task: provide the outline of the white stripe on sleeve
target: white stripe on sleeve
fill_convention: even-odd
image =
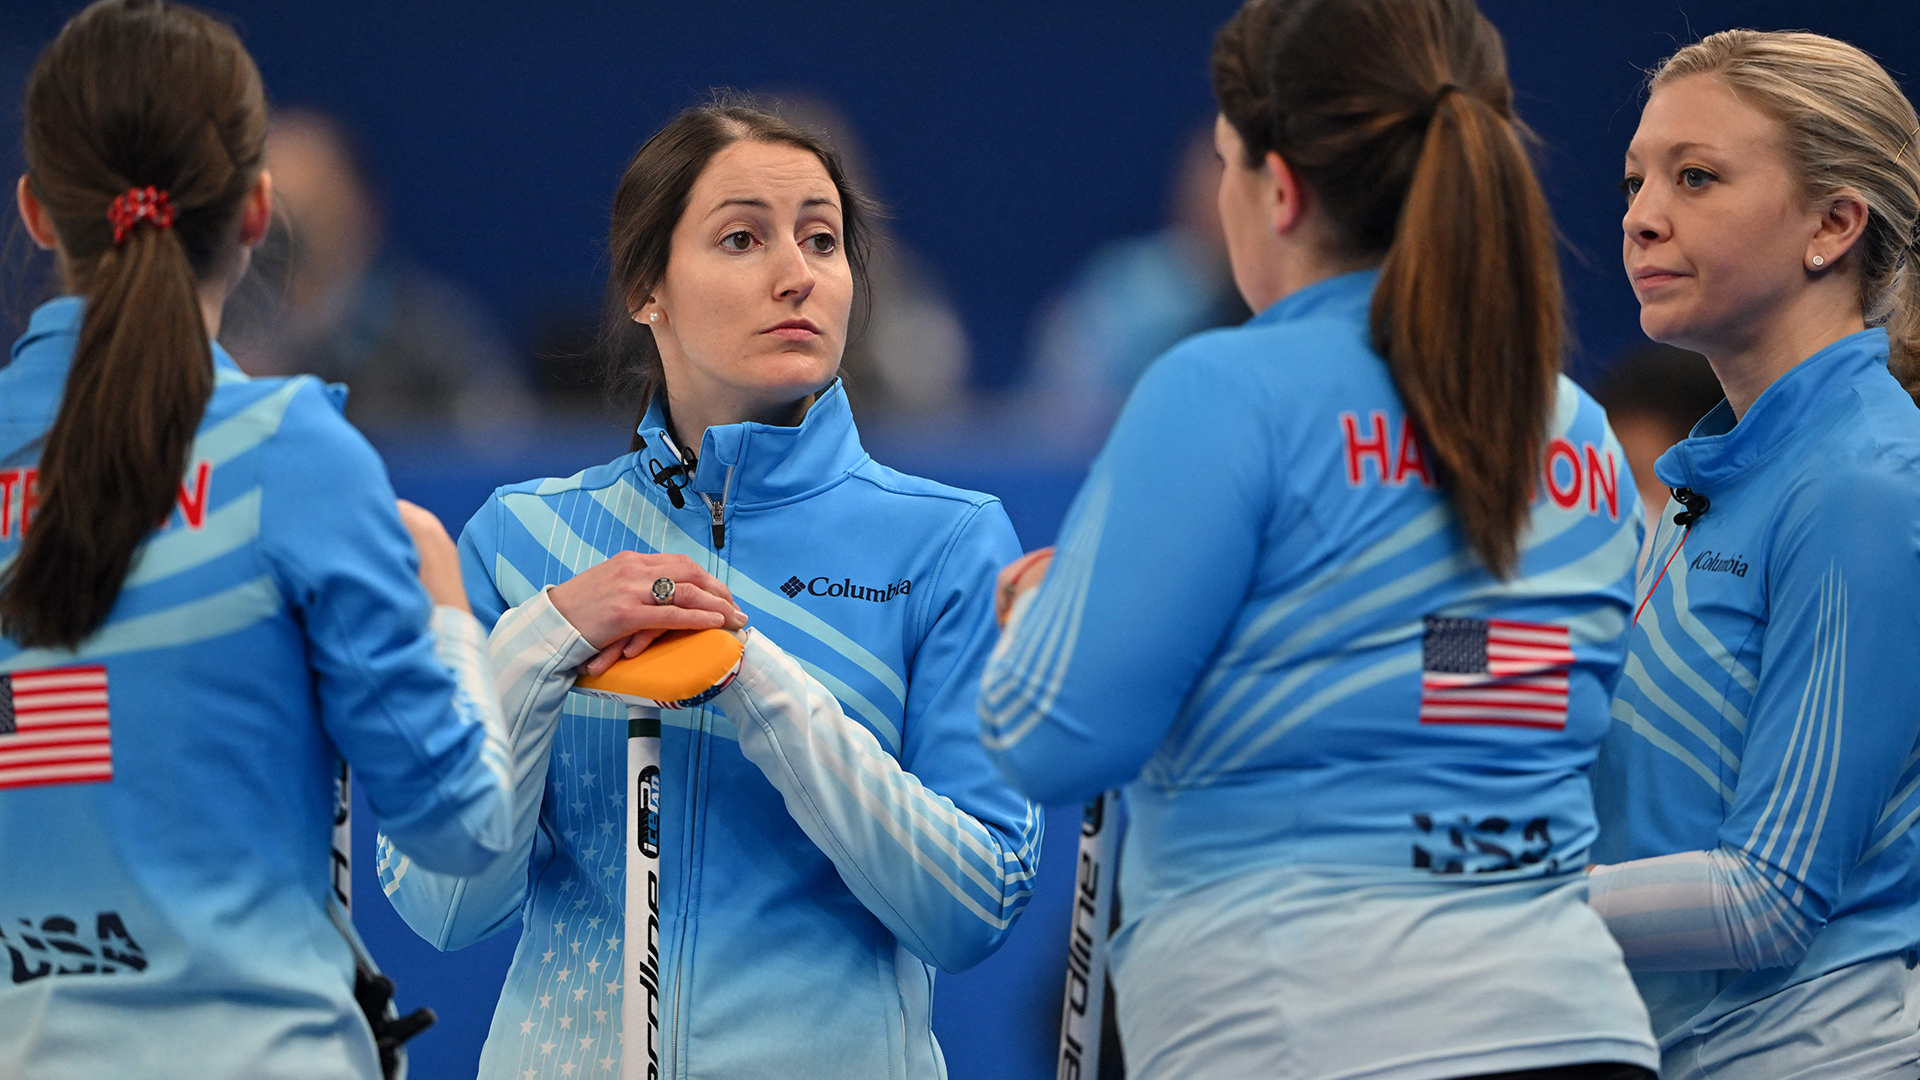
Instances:
[[[1742,970],[1790,966],[1801,959],[1817,929],[1747,856],[1735,849],[1719,848],[1712,851],[1692,851],[1591,868],[1589,904],[1600,914],[1623,949],[1629,967],[1639,971]]]

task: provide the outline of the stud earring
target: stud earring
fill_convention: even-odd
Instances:
[[[660,318],[660,314],[658,311],[649,313],[648,318],[649,322],[657,324]]]
[[[1824,265],[1824,257],[1819,255],[1814,255],[1812,259],[1812,264],[1816,269]]]

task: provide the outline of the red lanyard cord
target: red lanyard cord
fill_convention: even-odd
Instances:
[[[1682,536],[1663,566],[1649,590],[1636,609],[1632,624],[1636,627],[1641,614],[1657,590],[1658,586],[1690,535],[1692,526],[1709,510],[1710,502],[1705,495],[1694,491],[1687,487],[1673,488],[1673,496],[1687,508],[1674,516],[1674,523],[1684,528]]]
[[[1679,541],[1663,566],[1649,590],[1636,609],[1632,622],[1635,627],[1646,605],[1651,600],[1672,562],[1682,549],[1691,529],[1689,524],[1683,533]]]

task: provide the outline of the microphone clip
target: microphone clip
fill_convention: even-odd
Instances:
[[[1710,501],[1708,497],[1687,487],[1679,487],[1672,490],[1673,497],[1681,502],[1686,509],[1674,516],[1673,520],[1676,525],[1689,529],[1710,509]]]
[[[674,509],[683,509],[686,504],[683,492],[697,466],[697,461],[692,455],[680,450],[669,438],[662,436],[663,450],[678,460],[676,464],[664,467],[656,460],[648,457],[647,465],[652,481],[665,491]],[[645,449],[645,440],[640,439],[640,448]]]
[[[656,462],[649,459],[648,466],[654,483],[665,490],[669,500],[675,509],[682,509],[686,504],[682,492],[686,484],[686,476],[692,471],[683,464],[663,468]]]

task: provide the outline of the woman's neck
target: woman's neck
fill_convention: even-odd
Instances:
[[[798,400],[778,403],[717,402],[696,395],[676,396],[669,386],[664,413],[668,430],[679,445],[688,452],[698,455],[707,428],[747,422],[756,422],[774,426],[795,426],[802,422],[819,393],[811,393]]]
[[[224,306],[232,288],[232,282],[223,280],[214,282],[202,281],[197,284],[196,293],[204,327],[209,341],[216,340],[223,321]],[[84,295],[84,291],[71,273],[65,267],[65,261],[63,256],[61,274],[63,291],[72,295]]]
[[[1290,295],[1330,278],[1379,266],[1384,256],[1346,251],[1316,204],[1310,204],[1296,226],[1284,234],[1268,234],[1262,238],[1250,261],[1257,268],[1247,281],[1237,281],[1250,308],[1257,314]]]
[[[203,286],[198,290],[200,309],[209,342],[217,339],[222,324],[224,307],[228,293],[224,287],[216,289]]]
[[[1704,349],[1738,422],[1772,384],[1800,363],[1843,338],[1866,329],[1862,316],[1856,304],[1833,304],[1820,297],[1804,294],[1800,301],[1789,305],[1770,318],[1747,323],[1750,331],[1717,347]]]

